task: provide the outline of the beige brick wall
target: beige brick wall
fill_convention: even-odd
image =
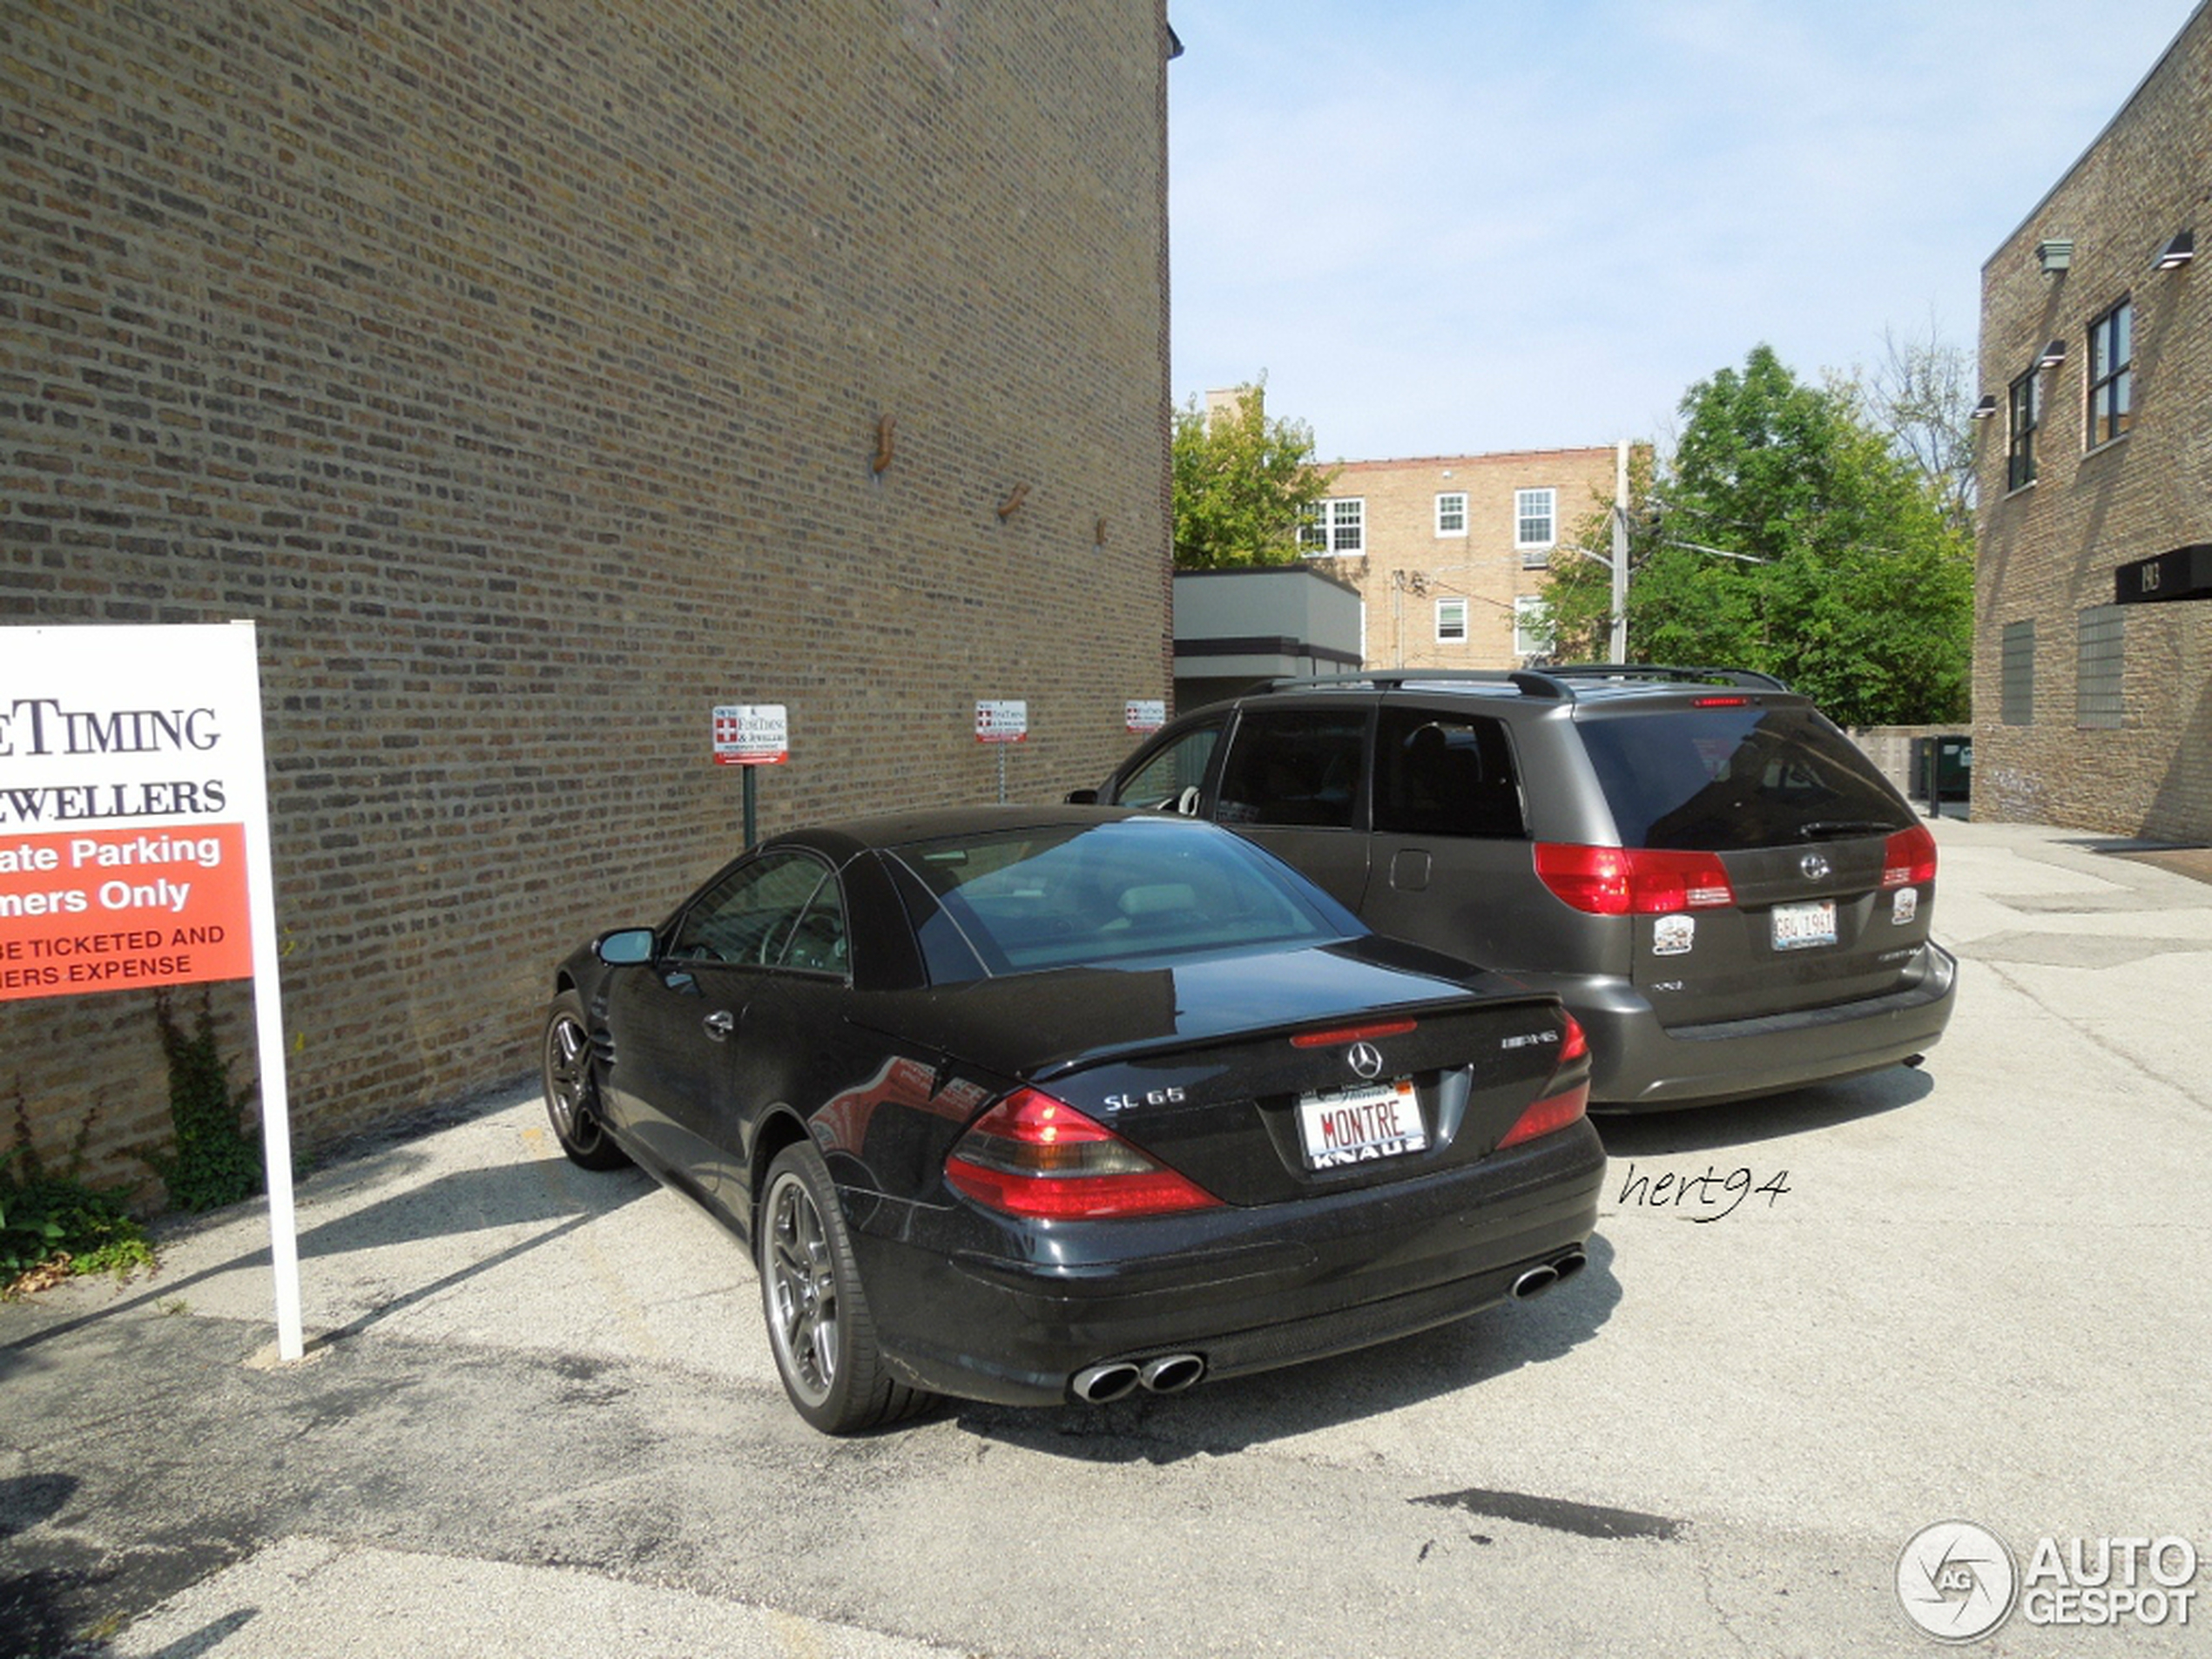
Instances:
[[[1366,665],[1370,668],[1414,667],[1497,669],[1521,666],[1525,658],[1514,653],[1514,600],[1542,594],[1548,561],[1571,556],[1560,545],[1571,544],[1591,514],[1611,502],[1615,477],[1615,448],[1608,447],[1339,463],[1331,496],[1363,499],[1367,551],[1364,556],[1318,561],[1359,590],[1366,608]],[[1556,545],[1550,549],[1517,547],[1515,505],[1519,489],[1553,489]],[[1466,598],[1468,631],[1463,643],[1438,640],[1437,600]],[[1468,498],[1466,535],[1438,534],[1437,496],[1461,493]]]
[[[1123,700],[1168,692],[1169,623],[1163,17],[1160,0],[915,6],[907,0],[638,0],[631,4],[10,3],[0,84],[0,624],[257,620],[263,643],[293,1106],[307,1144],[523,1073],[551,963],[597,925],[651,918],[736,848],[739,779],[706,763],[715,702],[788,704],[794,763],[760,779],[762,829],[898,805],[989,799],[995,758],[971,736],[977,698],[1027,698],[1035,736],[1008,759],[1016,799],[1096,780],[1124,751]],[[99,1170],[134,1179],[166,1116],[149,997],[0,1004],[0,1107],[19,1094],[42,1145],[64,1145],[94,1109]],[[236,988],[218,993],[241,1082],[253,1072]],[[890,468],[872,472],[877,419],[897,421]]]
[[[2200,7],[2179,41],[2073,170],[2038,204],[1984,267],[1980,389],[1998,400],[1999,415],[1980,424],[1980,512],[1974,691],[1974,815],[2188,841],[2212,839],[2212,601],[2129,606],[2124,611],[2124,724],[2117,731],[2076,725],[2079,619],[2083,610],[2113,603],[2115,567],[2212,538],[2212,223],[2203,206],[2212,174],[2212,12]],[[2134,306],[2134,428],[2094,451],[2087,448],[2087,326],[2123,298]],[[2043,375],[2045,403],[2034,483],[2006,491],[2006,388],[2052,339],[2066,342],[2066,362]],[[2000,644],[2006,624],[2035,623],[2033,723],[2007,725],[2000,717]],[[2175,273],[2154,272],[2153,257],[2178,231],[2195,228],[2201,251],[2195,264]],[[2040,267],[2038,244],[2056,238],[2074,242],[2071,269],[2048,276]]]

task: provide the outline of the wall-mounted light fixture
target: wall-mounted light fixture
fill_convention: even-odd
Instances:
[[[2194,256],[2194,230],[2185,229],[2176,233],[2155,259],[2153,268],[2159,271],[2168,271],[2179,268],[2190,263]]]
[[[2048,343],[2036,361],[2035,368],[2040,370],[2052,369],[2062,364],[2067,355],[2066,342],[2061,339],[2054,339]]]
[[[2047,239],[2039,243],[2037,252],[2040,270],[2047,275],[2063,272],[2070,268],[2074,244],[2070,239]]]
[[[1985,395],[1973,408],[1970,414],[1970,419],[1978,421],[1993,418],[1998,411],[1998,402],[1994,395]]]

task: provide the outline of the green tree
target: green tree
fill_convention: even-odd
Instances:
[[[1209,412],[1195,397],[1174,415],[1172,460],[1175,564],[1178,570],[1202,570],[1290,563],[1299,558],[1298,533],[1308,508],[1325,496],[1334,474],[1314,465],[1312,429],[1299,421],[1271,419],[1265,412],[1264,377],[1238,388],[1231,400]]]
[[[1941,484],[1902,453],[1869,413],[1854,383],[1805,386],[1763,344],[1744,362],[1691,387],[1680,405],[1685,421],[1675,454],[1660,475],[1632,485],[1629,631],[1632,660],[1754,668],[1783,678],[1844,725],[1910,724],[1960,719],[1966,711],[1972,631],[1972,538],[1952,514]],[[1561,561],[1548,592],[1560,655],[1602,656],[1609,576],[1595,560]],[[1581,528],[1581,545],[1602,553],[1610,543],[1602,510]]]

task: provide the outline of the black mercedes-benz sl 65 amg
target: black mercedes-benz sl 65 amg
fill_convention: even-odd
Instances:
[[[906,1417],[939,1393],[1016,1405],[1111,1400],[1143,1386],[1160,1393],[1352,1349],[1429,1327],[1561,1281],[1583,1266],[1605,1160],[1585,1111],[1590,1064],[1581,1031],[1557,1001],[1449,957],[1379,936],[1287,865],[1224,830],[1190,820],[1095,809],[1002,807],[885,817],[779,835],[725,867],[658,926],[606,933],[558,968],[543,1037],[543,1079],[551,1122],[569,1157],[594,1170],[632,1161],[698,1201],[754,1247],[772,1352],[792,1403],[819,1430],[846,1433]]]

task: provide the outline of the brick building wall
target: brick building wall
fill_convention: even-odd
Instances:
[[[108,4],[7,0],[0,35],[0,624],[256,620],[261,637],[293,1112],[307,1144],[528,1072],[551,964],[597,927],[651,919],[737,847],[739,779],[709,764],[709,709],[721,701],[788,704],[794,759],[760,779],[762,830],[889,806],[991,799],[996,756],[972,740],[978,698],[1027,698],[1033,737],[1008,758],[1011,796],[1042,799],[1103,775],[1126,748],[1124,700],[1166,695],[1170,659],[1164,125],[1167,33],[1161,0],[1067,7],[1036,0],[664,0],[492,6],[418,0]],[[149,995],[0,1003],[0,1147],[18,1115],[50,1150],[90,1131],[93,1172],[137,1181],[168,1124]],[[243,988],[214,994],[240,1082],[252,1071]],[[888,468],[873,469],[882,416],[894,420]]]
[[[1998,412],[1980,424],[1980,513],[1974,676],[1974,814],[2162,839],[2212,840],[2212,599],[2112,607],[2116,567],[2212,538],[2212,219],[2203,211],[2212,184],[2212,11],[2199,6],[2172,47],[2095,142],[1984,266],[1980,381]],[[2091,326],[2126,301],[2132,319],[2131,424],[2118,436],[2094,425]],[[2015,423],[2010,392],[2030,375],[2040,403],[2033,481],[2015,485],[2007,467]],[[2203,251],[2190,266],[2159,272],[2153,260],[2178,232],[2193,229]],[[2101,697],[2098,665],[2117,651],[2117,697]],[[2041,244],[2071,241],[2067,266],[2047,273]],[[2036,356],[2054,340],[2066,345],[2061,365],[2034,373]],[[2009,710],[2005,663],[2009,629],[2014,668]]]
[[[1418,667],[1498,669],[1522,666],[1527,655],[1515,651],[1515,600],[1541,596],[1551,561],[1566,556],[1591,515],[1611,502],[1615,479],[1615,450],[1610,446],[1407,460],[1358,461],[1338,463],[1330,499],[1359,502],[1365,552],[1354,557],[1331,554],[1320,562],[1359,590],[1366,607],[1366,667]],[[1520,492],[1550,491],[1551,533],[1521,545]],[[1439,528],[1439,496],[1464,497],[1463,528]],[[1464,637],[1440,638],[1439,601],[1446,602],[1447,627],[1464,604]]]

